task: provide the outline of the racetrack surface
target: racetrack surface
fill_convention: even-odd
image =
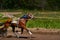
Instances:
[[[13,33],[12,34],[11,30],[9,31],[8,29],[8,36],[6,37],[0,37],[0,40],[60,40],[60,32],[59,34],[60,29],[59,31],[53,31],[52,33],[51,29],[49,33],[46,29],[46,31],[43,30],[43,32],[40,30],[34,30],[36,31],[32,30],[31,30],[33,34],[31,35],[30,36],[27,32],[23,32],[25,33],[21,35],[22,34],[18,35],[21,36],[19,38],[15,37]]]

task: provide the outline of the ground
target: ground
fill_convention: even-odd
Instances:
[[[8,36],[6,37],[0,37],[0,40],[60,40],[60,28],[59,30],[55,29],[32,29],[34,28],[30,29],[33,34],[31,35],[30,35],[25,31],[24,30],[24,34],[21,35],[21,33],[19,38],[17,38],[15,37],[13,33],[12,33],[10,29],[8,31]]]

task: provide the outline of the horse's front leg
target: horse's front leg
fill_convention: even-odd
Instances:
[[[26,28],[26,25],[23,25],[22,28],[26,30],[31,36],[32,34],[32,32]]]

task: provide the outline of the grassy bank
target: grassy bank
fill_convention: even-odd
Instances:
[[[42,18],[36,18],[38,19],[29,20],[27,24],[27,27],[32,28],[36,27],[37,28],[55,28],[60,29],[60,19],[50,19],[44,18],[46,19]]]

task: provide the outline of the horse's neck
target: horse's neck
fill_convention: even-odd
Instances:
[[[24,23],[25,23],[29,20],[27,20],[23,18],[18,21],[20,21]]]

